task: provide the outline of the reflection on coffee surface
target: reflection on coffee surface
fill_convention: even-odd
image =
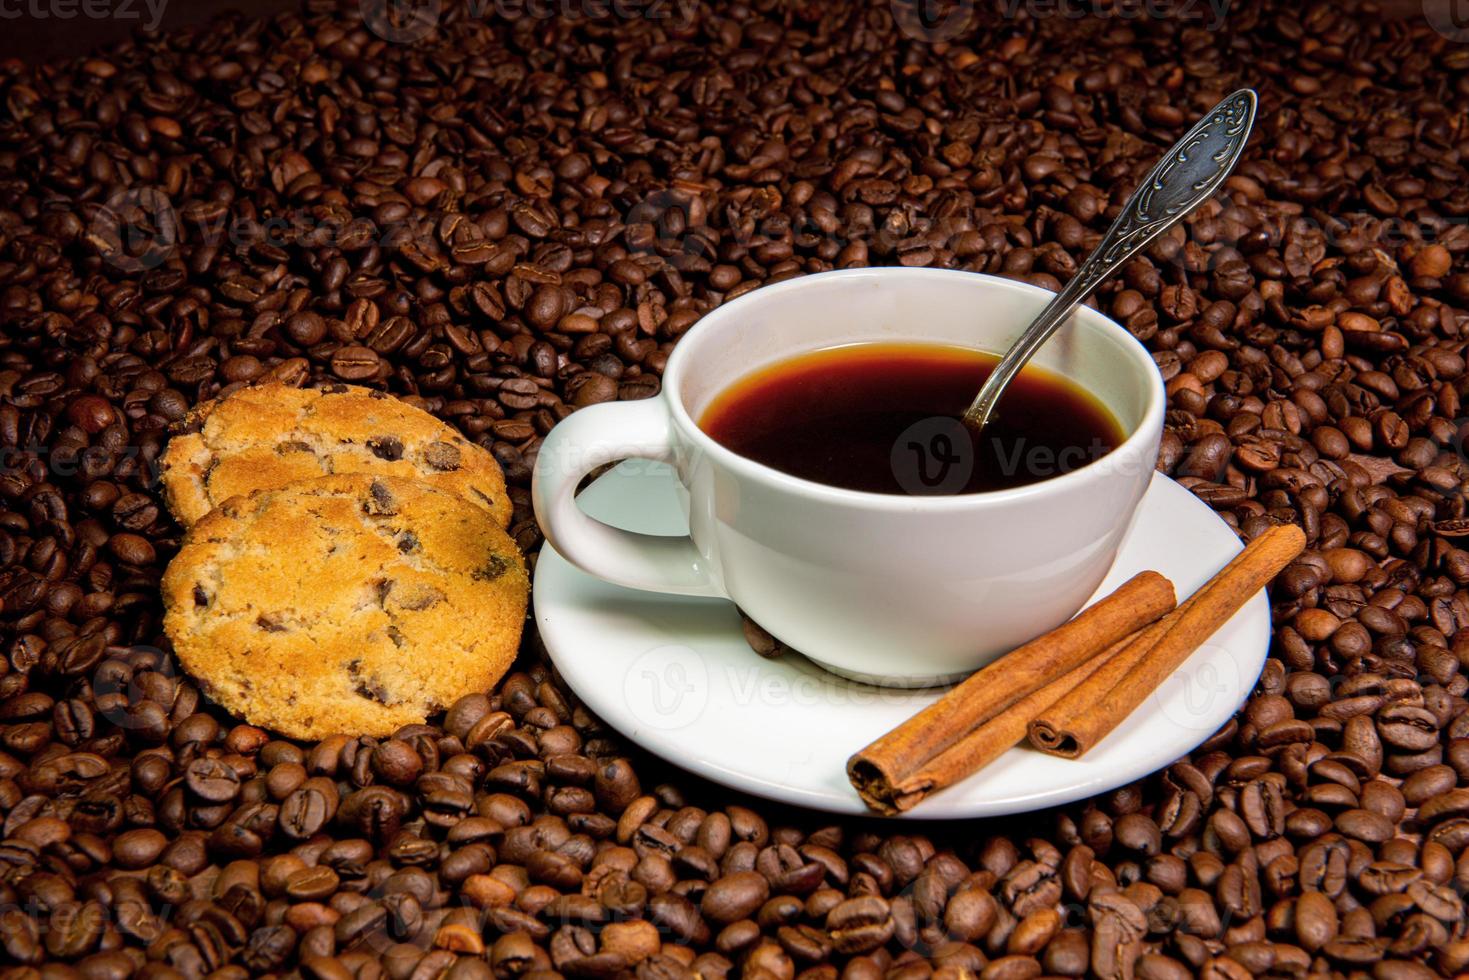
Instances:
[[[756,370],[719,393],[700,418],[700,427],[719,443],[745,457],[797,477],[845,489],[894,494],[960,494],[1020,487],[1072,471],[1115,449],[1125,437],[1115,418],[1090,394],[1065,378],[1028,366],[1009,386],[994,418],[976,438],[958,419],[996,364],[995,355],[959,347],[935,344],[871,342],[817,350]]]

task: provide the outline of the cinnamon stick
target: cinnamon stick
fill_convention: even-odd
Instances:
[[[1134,633],[994,714],[944,750],[894,780],[866,770],[867,762],[860,753],[848,762],[849,777],[869,808],[886,815],[894,815],[912,808],[928,796],[955,783],[989,764],[1024,738],[1029,721],[1104,667],[1132,642],[1139,633]]]
[[[1206,584],[1169,614],[1137,637],[1089,677],[1033,717],[1027,731],[1031,746],[1053,755],[1074,759],[1085,753],[1120,724],[1211,635],[1302,551],[1306,535],[1293,524],[1271,528],[1253,541]]]
[[[901,787],[920,767],[973,731],[979,724],[1057,680],[1175,607],[1173,585],[1158,572],[1144,571],[1058,628],[1025,644],[978,671],[935,702],[849,759],[848,776],[862,796],[880,799],[887,795],[886,787]]]

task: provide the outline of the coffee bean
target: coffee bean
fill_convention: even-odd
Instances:
[[[843,953],[859,953],[868,952],[881,946],[892,936],[894,925],[887,902],[877,896],[869,895],[843,902],[832,909],[826,916],[825,925],[836,950]]]
[[[97,434],[116,422],[117,416],[115,409],[106,399],[96,395],[83,395],[72,400],[65,410],[67,419],[90,434]]]
[[[398,739],[389,739],[375,748],[372,754],[372,768],[379,778],[394,785],[405,786],[414,782],[423,771],[423,761],[408,743]]]
[[[1399,704],[1388,706],[1378,713],[1377,720],[1379,734],[1382,740],[1393,748],[1410,752],[1422,752],[1438,743],[1440,724],[1432,713],[1422,708]]]
[[[281,829],[287,836],[300,840],[312,837],[324,826],[335,810],[335,806],[330,794],[318,786],[302,786],[291,793],[281,804],[279,815]]]
[[[185,782],[191,792],[202,800],[212,803],[222,803],[232,799],[239,793],[240,781],[238,774],[230,767],[219,760],[211,759],[197,759],[188,766],[185,775]]]
[[[6,912],[0,919],[0,945],[14,964],[20,965],[39,964],[44,958],[45,953],[38,921],[16,909]]]
[[[45,937],[46,952],[56,958],[66,960],[77,959],[89,952],[101,938],[104,930],[106,913],[100,904],[93,902],[63,902],[52,908]]]
[[[999,914],[999,906],[988,892],[980,889],[966,889],[958,892],[951,898],[943,912],[943,925],[950,935],[962,942],[973,942],[987,934],[994,924]]]
[[[158,859],[169,840],[161,833],[152,829],[138,829],[124,832],[113,841],[113,856],[120,866],[129,869],[137,869],[146,867]]]
[[[701,904],[701,911],[711,922],[728,923],[750,916],[769,896],[769,886],[764,876],[754,871],[744,871],[728,875],[717,880],[705,891]]]
[[[343,380],[352,382],[365,380],[375,376],[379,368],[379,355],[370,348],[359,345],[347,345],[336,351],[331,358],[331,372]]]
[[[150,541],[140,535],[129,533],[120,533],[112,536],[108,542],[108,547],[118,560],[126,564],[140,566],[151,565],[156,559],[156,551]]]
[[[1363,966],[1376,963],[1381,960],[1383,949],[1379,942],[1371,939],[1356,937],[1343,937],[1332,940],[1323,947],[1322,952],[1327,958],[1339,964],[1350,966]]]
[[[285,879],[284,891],[292,899],[298,901],[320,901],[329,898],[336,890],[340,881],[339,876],[329,867],[318,866],[303,868]]]
[[[1305,949],[1313,953],[1335,938],[1338,932],[1338,918],[1336,909],[1330,899],[1318,891],[1305,891],[1296,902],[1295,913],[1295,930],[1297,939]]]
[[[339,919],[333,928],[336,943],[340,947],[348,947],[366,938],[385,926],[387,921],[387,911],[380,903],[368,902],[359,906]]]
[[[302,347],[310,347],[320,342],[325,338],[327,331],[326,323],[323,317],[313,311],[305,310],[293,314],[286,322],[285,331],[291,342]]]
[[[626,813],[629,807],[639,799],[640,785],[630,762],[622,758],[615,758],[606,761],[596,769],[593,778],[594,802],[611,814]],[[721,853],[727,845],[727,831],[718,848]]]
[[[647,911],[648,918],[678,941],[683,943],[707,941],[709,934],[708,926],[702,921],[698,907],[682,896],[671,891],[664,891],[652,896],[649,900]]]
[[[1388,839],[1393,831],[1392,823],[1387,818],[1363,809],[1349,809],[1338,815],[1335,822],[1338,830],[1349,837],[1372,843],[1380,843]]]
[[[139,970],[144,961],[142,957],[128,955],[134,951],[125,951],[99,952],[86,957],[77,964],[78,971],[89,980],[125,980]]]
[[[1048,943],[1042,956],[1042,966],[1047,973],[1069,976],[1080,976],[1086,972],[1089,962],[1089,948],[1085,933],[1079,929],[1064,929]]]
[[[1444,765],[1435,765],[1415,772],[1404,781],[1401,787],[1402,794],[1407,804],[1416,807],[1453,789],[1456,784],[1456,774],[1451,767]]]

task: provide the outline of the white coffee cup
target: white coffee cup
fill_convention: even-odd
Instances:
[[[1122,326],[1085,307],[1041,349],[1033,364],[1076,382],[1109,409],[1127,435],[1121,446],[1077,470],[1019,488],[949,496],[880,494],[848,490],[797,478],[738,455],[705,435],[696,422],[715,396],[751,371],[805,352],[861,342],[931,342],[1002,352],[1052,296],[1038,287],[980,274],[932,269],[875,268],[812,274],[755,290],[708,313],[683,336],[667,363],[659,397],[586,407],[559,423],[543,442],[535,465],[533,499],[540,525],[556,550],[585,572],[615,584],[657,592],[730,598],[774,636],[827,669],[851,678],[892,686],[919,686],[950,681],[1070,618],[1094,591],[1112,563],[1154,471],[1165,407],[1163,383],[1150,354]],[[582,513],[573,496],[583,476],[603,465],[631,457],[669,462],[687,493],[689,537],[650,536],[613,528]]]

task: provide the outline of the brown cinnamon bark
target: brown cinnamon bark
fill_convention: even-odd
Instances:
[[[1262,533],[1205,585],[1086,679],[1035,716],[1027,729],[1030,744],[1041,751],[1068,758],[1080,757],[1121,723],[1210,636],[1302,551],[1306,535],[1295,525],[1281,525]]]
[[[891,815],[910,809],[928,796],[953,784],[982,768],[1024,739],[1029,721],[1087,679],[1117,656],[1138,634],[1134,633],[1056,679],[1019,699],[985,720],[950,746],[895,780],[889,780],[877,772],[861,779],[854,769],[862,766],[860,754],[849,761],[849,776],[865,803],[876,812]]]
[[[908,784],[908,778],[929,761],[971,733],[977,726],[1024,698],[1057,681],[1173,608],[1175,601],[1172,584],[1160,574],[1148,570],[1136,576],[1062,626],[1022,646],[975,673],[924,710],[853,756],[848,763],[848,776],[864,799],[881,801]]]

